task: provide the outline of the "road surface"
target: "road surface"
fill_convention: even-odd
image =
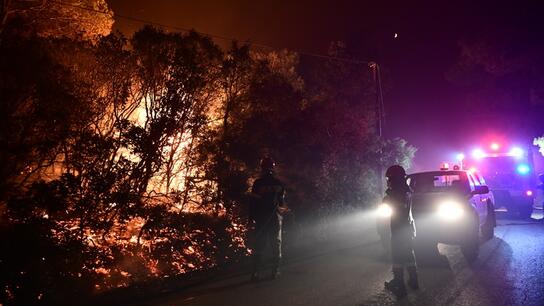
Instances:
[[[419,266],[421,290],[409,292],[408,296],[399,300],[383,289],[383,282],[391,277],[390,266],[374,231],[370,230],[372,222],[362,216],[361,220],[350,220],[341,224],[339,234],[332,242],[322,244],[310,251],[287,258],[280,278],[276,280],[266,280],[255,283],[249,282],[249,275],[240,275],[177,292],[172,292],[156,298],[141,301],[140,305],[348,305],[544,305],[544,222],[538,221],[500,220],[493,239],[482,243],[479,259],[471,265],[465,261],[458,247],[439,245],[440,254],[435,261]]]

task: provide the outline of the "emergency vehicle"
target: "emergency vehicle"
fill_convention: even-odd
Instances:
[[[494,235],[494,229],[496,225],[495,212],[493,197],[488,188],[483,182],[483,177],[477,177],[469,171],[459,169],[453,170],[445,165],[438,171],[431,171],[414,173],[407,176],[408,183],[412,190],[412,214],[417,232],[416,241],[420,245],[425,245],[436,249],[437,243],[459,245],[466,259],[472,261],[478,257],[480,235],[485,239],[491,239]],[[378,221],[378,232],[384,245],[386,247],[389,240],[389,217],[396,212],[386,203],[382,203],[377,209]]]
[[[496,208],[505,207],[509,214],[525,218],[530,218],[533,211],[533,206],[536,193],[536,177],[531,147],[525,149],[521,147],[515,146],[503,148],[498,142],[494,142],[489,145],[488,149],[476,148],[471,153],[463,162],[463,167],[476,175],[484,176],[486,183],[494,197]]]

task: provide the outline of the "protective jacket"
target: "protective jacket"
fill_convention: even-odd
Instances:
[[[278,211],[278,207],[284,205],[284,201],[285,189],[283,184],[274,176],[272,172],[265,172],[262,176],[255,181],[252,188],[253,200],[250,207],[250,218],[255,221],[257,228],[275,220],[270,219],[282,219],[282,217]]]
[[[407,185],[396,188],[388,188],[386,191],[386,195],[383,200],[383,203],[389,204],[394,212],[390,218],[391,226],[391,231],[394,232],[405,228],[409,228],[414,232],[413,221],[411,214],[411,204],[412,206],[411,191]]]

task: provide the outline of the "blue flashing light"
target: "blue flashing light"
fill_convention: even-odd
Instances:
[[[522,175],[525,175],[529,173],[531,169],[530,168],[528,165],[524,164],[519,164],[517,168],[517,172]]]

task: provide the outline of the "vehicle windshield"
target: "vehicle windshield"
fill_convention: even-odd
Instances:
[[[496,188],[521,188],[528,183],[531,177],[528,175],[521,175],[516,171],[517,167],[521,162],[511,157],[488,157],[482,159],[477,166],[479,172],[484,175],[489,186]]]
[[[409,176],[409,185],[415,193],[447,192],[454,192],[465,193],[470,192],[470,186],[466,174],[462,172],[456,173],[432,173],[423,173],[413,174]]]

